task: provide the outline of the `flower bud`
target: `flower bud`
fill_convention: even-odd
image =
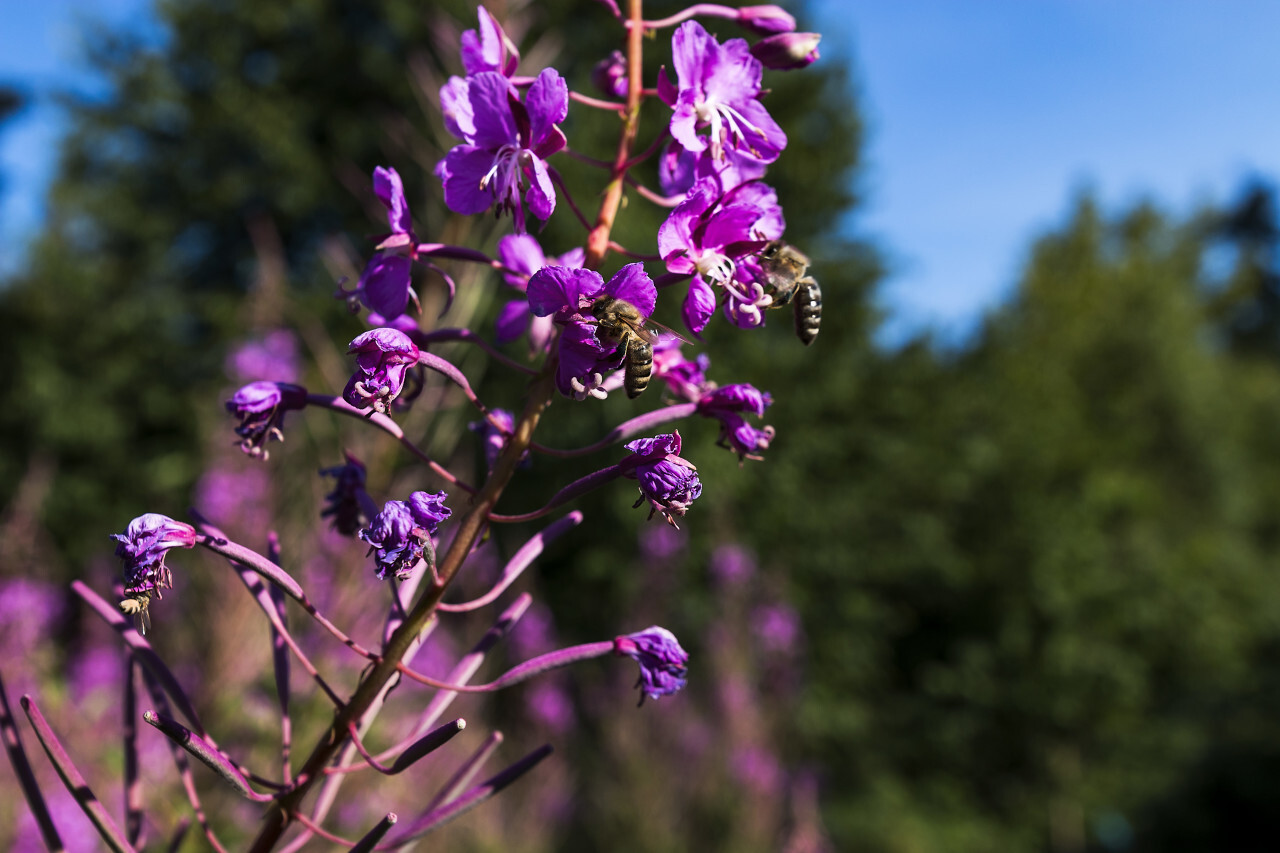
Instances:
[[[777,5],[759,5],[743,7],[738,10],[738,23],[753,32],[763,35],[794,32],[796,25],[794,17]]]
[[[778,70],[793,70],[807,67],[819,58],[818,45],[822,35],[815,33],[801,33],[790,32],[766,37],[750,47],[751,54],[767,68]]]
[[[626,97],[628,88],[628,72],[626,58],[619,50],[614,50],[610,55],[595,66],[592,72],[591,78],[594,85],[605,94],[620,97]]]
[[[642,631],[618,637],[614,639],[614,652],[619,655],[632,657],[640,666],[640,677],[636,685],[642,688],[641,703],[645,696],[655,699],[672,694],[684,687],[686,683],[688,655],[680,646],[676,638],[670,631],[656,625]]]

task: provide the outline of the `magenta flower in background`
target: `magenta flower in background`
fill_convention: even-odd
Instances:
[[[283,441],[282,425],[285,413],[291,410],[300,410],[306,407],[306,389],[292,384],[257,380],[242,387],[225,403],[226,410],[241,420],[234,430],[240,438],[240,449],[247,454],[265,461],[269,455],[265,446],[271,439]]]
[[[65,609],[62,592],[54,585],[43,581],[17,577],[0,580],[0,649],[7,660],[24,660],[37,645],[48,637],[51,628],[61,623]]]
[[[261,466],[241,464],[232,469],[220,468],[209,468],[202,476],[195,487],[195,503],[204,515],[214,520],[220,525],[242,526],[256,522],[260,525],[266,521],[266,508],[265,502],[270,490],[270,477]]]
[[[792,654],[797,648],[802,636],[802,623],[796,611],[785,603],[760,606],[753,614],[755,625],[755,634],[765,652],[781,654]]]
[[[406,312],[411,294],[412,264],[415,257],[417,240],[412,230],[411,216],[400,176],[394,168],[376,167],[373,173],[374,192],[387,211],[388,223],[392,231],[384,237],[377,247],[379,251],[369,261],[360,277],[357,290],[362,302],[384,320],[395,319]]]
[[[756,572],[756,561],[752,551],[736,543],[727,543],[717,547],[713,552],[710,563],[711,574],[720,583],[727,586],[737,585],[749,579]]]
[[[505,76],[495,72],[482,72],[463,79],[454,77],[441,89],[440,98],[447,129],[464,142],[454,147],[437,166],[436,173],[443,183],[447,207],[463,215],[483,213],[495,205],[499,213],[512,213],[517,233],[525,233],[524,201],[535,216],[545,221],[555,210],[556,196],[545,159],[565,147],[565,137],[556,125],[566,119],[568,108],[568,86],[554,69],[544,69],[532,83],[523,102]]]
[[[758,459],[757,453],[767,449],[775,434],[771,426],[756,428],[747,422],[743,413],[750,413],[760,417],[772,402],[770,393],[760,391],[750,384],[740,383],[716,388],[702,395],[698,401],[697,411],[700,415],[717,418],[721,423],[721,434],[718,442],[737,453],[741,459],[748,458]]]
[[[160,597],[160,589],[172,589],[172,573],[165,563],[166,553],[173,548],[193,548],[196,541],[195,527],[157,513],[147,513],[132,520],[123,534],[110,534],[118,543],[114,553],[123,560],[122,577],[125,597],[151,596]]]
[[[637,508],[647,500],[651,507],[649,518],[656,512],[661,512],[669,524],[678,528],[675,517],[684,515],[693,501],[700,496],[702,488],[694,464],[680,457],[681,441],[679,432],[629,442],[624,447],[633,454],[619,463],[624,476],[637,480],[641,496],[636,503]]]
[[[399,581],[408,578],[424,555],[424,550],[441,522],[451,516],[451,511],[442,504],[447,497],[445,493],[413,492],[408,502],[394,500],[386,502],[384,508],[372,521],[368,527],[359,531],[359,537],[370,544],[370,553],[376,553],[377,577],[384,581],[390,571]]]
[[[685,358],[681,350],[681,342],[677,337],[665,336],[653,346],[653,368],[652,379],[664,381],[669,392],[677,399],[688,402],[697,402],[705,392],[715,387],[714,383],[708,381],[705,374],[710,362],[709,356],[705,353],[700,353],[693,362]]]
[[[600,342],[594,317],[589,317],[591,304],[603,294],[631,303],[646,319],[656,307],[657,290],[640,263],[623,266],[606,284],[600,274],[591,270],[552,266],[541,269],[530,278],[526,294],[534,316],[550,316],[564,328],[559,340],[557,387],[563,395],[581,400],[588,396],[605,397],[608,389],[602,377],[604,372],[614,370],[622,365],[623,354],[615,344],[611,346]]]
[[[392,328],[380,328],[363,333],[351,341],[347,354],[356,354],[357,369],[348,382],[343,392],[343,399],[355,408],[372,410],[379,413],[387,413],[390,404],[403,392],[408,369],[419,362],[420,351],[416,344],[404,333]]]
[[[321,513],[322,518],[331,518],[331,528],[345,536],[353,536],[369,522],[364,508],[365,490],[367,479],[366,468],[360,460],[348,451],[344,451],[345,461],[343,465],[322,469],[319,475],[335,478],[334,490],[325,496],[325,506]]]
[[[732,149],[765,163],[774,162],[786,145],[786,136],[758,99],[761,93],[762,64],[752,54],[745,39],[730,39],[722,45],[696,21],[687,21],[678,28],[672,39],[673,60],[678,82],[673,86],[664,72],[659,79],[658,93],[674,110],[670,125],[670,134],[691,152],[710,151],[714,159],[721,159],[725,150]],[[706,137],[698,132],[703,129],[710,130]]]
[[[461,61],[468,75],[484,72],[496,72],[508,78],[513,76],[519,63],[519,53],[515,45],[507,36],[498,21],[481,5],[478,10],[479,29],[465,31],[461,37]]]
[[[299,375],[297,344],[293,333],[284,329],[277,329],[269,332],[260,339],[245,342],[230,352],[226,360],[225,369],[228,376],[237,381],[268,380],[287,383],[295,382]]]
[[[638,542],[642,559],[647,562],[656,563],[668,563],[680,554],[687,546],[687,537],[683,532],[669,525],[645,525],[638,532]]]
[[[469,424],[469,428],[480,436],[486,463],[486,469],[491,471],[497,459],[513,432],[515,422],[513,414],[505,409],[496,408],[489,411],[489,418]],[[521,456],[520,467],[528,467],[530,458],[527,449]],[[493,420],[497,422],[502,428],[494,425]]]
[[[503,278],[507,284],[524,294],[530,277],[543,267],[552,266],[581,269],[585,258],[585,249],[577,247],[557,257],[548,258],[535,238],[526,234],[504,236],[498,243],[498,254],[501,264],[521,274],[504,273]],[[509,343],[527,332],[532,355],[548,351],[554,329],[553,322],[549,317],[532,315],[527,297],[510,301],[501,309],[496,321],[496,342],[502,344]]]
[[[641,704],[646,696],[655,699],[675,693],[686,685],[688,655],[680,646],[676,638],[670,631],[657,626],[653,626],[643,631],[618,637],[614,641],[614,654],[632,657],[640,666],[640,677],[636,685],[642,689]]]
[[[553,732],[562,735],[567,733],[576,725],[576,716],[572,700],[563,686],[550,679],[544,677],[529,686],[525,695],[525,706],[532,718]]]

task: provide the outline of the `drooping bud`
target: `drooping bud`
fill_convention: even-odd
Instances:
[[[343,392],[343,399],[354,407],[386,414],[390,405],[403,391],[408,369],[419,361],[420,351],[416,344],[404,333],[396,329],[383,327],[366,332],[356,337],[349,345],[348,354],[356,354],[357,368]]]
[[[265,461],[269,455],[265,445],[271,440],[283,441],[282,425],[285,413],[290,410],[300,410],[305,408],[307,391],[303,387],[286,383],[259,381],[242,386],[225,404],[226,410],[241,420],[235,431],[241,440],[240,447],[247,454]]]
[[[637,480],[641,496],[636,503],[637,508],[647,500],[651,507],[649,518],[656,512],[661,512],[669,524],[678,528],[675,517],[684,515],[692,502],[700,496],[702,487],[694,465],[679,456],[681,441],[679,432],[639,440],[624,445],[633,454],[619,463],[624,476]]]
[[[761,35],[769,35],[792,32],[796,26],[795,18],[779,6],[770,4],[766,5],[748,6],[738,9],[738,21],[741,26]]]
[[[767,68],[775,70],[793,70],[807,67],[819,58],[818,45],[822,35],[815,33],[801,33],[790,32],[766,37],[750,47],[751,54]]]
[[[680,646],[676,638],[670,631],[656,625],[642,631],[618,637],[613,641],[615,654],[632,657],[640,666],[640,675],[637,685],[642,689],[641,704],[646,696],[656,699],[673,694],[685,686],[686,682],[688,655]]]

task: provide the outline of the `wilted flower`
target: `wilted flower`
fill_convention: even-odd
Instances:
[[[359,335],[349,345],[348,354],[356,354],[357,368],[343,392],[343,399],[355,408],[363,409],[370,408],[375,412],[386,413],[391,402],[397,398],[405,387],[406,375],[410,367],[418,363],[421,351],[405,333],[391,328],[378,328]]]
[[[617,637],[614,641],[614,652],[619,655],[632,657],[640,666],[640,675],[637,685],[642,689],[641,704],[646,696],[655,699],[672,694],[684,687],[686,683],[688,655],[680,646],[676,638],[670,631],[656,625],[639,632]]]
[[[759,458],[756,454],[767,449],[775,434],[771,426],[756,428],[748,423],[742,413],[751,413],[760,417],[772,402],[770,395],[746,383],[738,383],[713,389],[703,394],[698,401],[697,412],[704,416],[717,418],[721,423],[720,444],[736,452],[740,458]]]
[[[525,233],[524,193],[531,213],[545,221],[555,209],[555,192],[545,159],[565,147],[565,137],[556,125],[566,119],[568,108],[568,86],[554,69],[544,69],[530,86],[524,102],[506,77],[498,73],[485,71],[463,79],[454,77],[441,89],[440,99],[447,129],[464,142],[456,146],[437,164],[436,175],[442,180],[447,207],[463,215],[481,213],[496,205],[498,212],[512,213],[517,233]]]
[[[522,294],[526,292],[529,278],[542,268],[548,266],[558,266],[577,269],[583,266],[585,251],[579,246],[557,257],[547,258],[535,237],[525,234],[503,236],[498,245],[499,259],[503,265],[517,273],[503,273],[504,281]],[[527,298],[511,300],[500,310],[496,323],[496,342],[502,344],[511,342],[527,331],[531,353],[535,355],[546,351],[549,347],[554,328],[550,317],[532,315]]]
[[[333,477],[335,481],[334,489],[325,498],[326,506],[321,512],[321,517],[330,517],[332,527],[343,535],[354,536],[360,528],[368,523],[362,498],[366,484],[366,469],[362,462],[349,452],[344,452],[346,462],[342,465],[320,470],[319,475]]]
[[[451,515],[451,511],[442,505],[447,493],[430,494],[425,492],[413,492],[408,502],[394,500],[386,502],[383,510],[372,521],[368,527],[359,531],[358,537],[371,544],[370,553],[376,552],[377,578],[385,580],[389,571],[399,580],[407,578],[421,559],[434,560],[434,549],[430,537],[434,535],[440,523]]]
[[[285,413],[290,410],[300,410],[305,408],[307,391],[303,387],[280,382],[256,381],[241,387],[225,404],[226,410],[241,420],[234,432],[241,438],[240,447],[246,454],[266,460],[269,455],[265,445],[272,439],[283,441],[282,425]]]
[[[161,599],[163,589],[172,589],[172,571],[164,564],[167,551],[175,547],[192,548],[196,541],[195,527],[157,513],[147,513],[132,520],[123,534],[111,534],[118,543],[114,553],[123,560],[122,575],[124,599],[120,606],[124,612],[136,614],[145,620],[148,605],[152,597]]]
[[[702,487],[694,465],[679,456],[681,441],[679,432],[643,439],[639,439],[624,445],[633,455],[622,461],[623,475],[638,480],[641,496],[634,505],[638,507],[647,500],[651,505],[650,519],[655,512],[661,512],[669,524],[678,528],[674,516],[683,516],[692,502],[700,496]]]

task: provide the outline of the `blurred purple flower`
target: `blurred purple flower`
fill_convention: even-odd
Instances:
[[[525,704],[530,716],[536,721],[557,734],[565,734],[575,726],[576,720],[573,702],[563,687],[546,676],[532,683],[525,694]]]
[[[638,536],[641,555],[643,560],[648,563],[664,563],[670,561],[684,550],[687,544],[687,537],[679,530],[669,525],[646,525],[639,530]]]
[[[70,665],[70,687],[72,696],[75,702],[82,703],[95,693],[102,691],[114,691],[122,684],[124,663],[122,656],[116,649],[94,645],[87,648],[73,658]]]
[[[658,626],[653,626],[643,631],[618,637],[614,641],[614,654],[632,657],[640,666],[640,677],[636,685],[642,689],[641,704],[646,696],[655,699],[672,694],[684,687],[686,683],[688,656],[671,632]]]
[[[688,402],[697,402],[704,393],[716,387],[707,380],[705,375],[710,363],[709,355],[701,352],[694,361],[687,360],[681,351],[681,341],[677,338],[665,335],[653,348],[653,379],[660,380],[666,384],[668,390],[676,399]]]
[[[390,233],[383,236],[377,247],[377,253],[369,261],[360,276],[357,291],[362,302],[385,321],[397,318],[407,309],[412,290],[412,265],[417,253],[417,239],[412,230],[412,218],[400,176],[394,168],[376,167],[373,173],[374,192],[386,210]]]
[[[490,410],[488,419],[470,423],[469,428],[480,436],[486,462],[486,468],[491,471],[502,450],[506,445],[514,429],[514,416],[507,410],[496,408]],[[521,465],[527,467],[529,460],[529,454],[526,450],[521,459]],[[496,420],[504,428],[500,429],[492,422]]]
[[[760,607],[754,612],[755,632],[763,651],[780,654],[790,654],[796,651],[802,636],[802,627],[798,613],[788,605],[779,603]]]
[[[53,626],[63,622],[65,606],[62,594],[55,585],[36,579],[16,577],[0,580],[0,651],[6,660],[15,661],[25,659],[36,646],[47,639]]]
[[[225,404],[226,410],[241,420],[234,430],[240,438],[240,449],[250,456],[265,461],[270,457],[265,445],[271,440],[283,441],[282,425],[286,411],[305,409],[307,391],[303,387],[286,383],[265,381],[254,381],[238,389]]]
[[[390,404],[403,392],[409,368],[417,364],[420,356],[419,348],[407,335],[393,328],[380,328],[363,333],[351,341],[347,354],[356,354],[357,370],[352,376],[343,392],[343,399],[357,409],[370,409],[374,412],[386,414]]]
[[[778,70],[793,70],[805,68],[820,58],[818,47],[822,35],[815,33],[801,33],[789,32],[770,36],[761,40],[751,47],[751,54],[767,68]]]
[[[367,498],[365,491],[367,479],[366,468],[360,460],[348,451],[344,451],[345,461],[343,465],[322,469],[319,475],[335,478],[334,490],[325,496],[326,507],[321,511],[321,517],[331,517],[331,528],[346,536],[355,536],[358,530],[369,523],[362,497]]]
[[[734,543],[727,543],[717,547],[712,554],[710,568],[712,575],[722,584],[727,586],[739,584],[751,577],[756,572],[756,562],[753,552],[741,545]]]
[[[693,501],[700,496],[702,488],[694,464],[680,457],[681,439],[678,432],[633,441],[623,446],[633,454],[619,463],[625,476],[637,480],[641,494],[635,505],[639,506],[647,500],[651,507],[649,519],[659,510],[670,525],[679,528],[674,516],[683,516]]]
[[[761,746],[746,746],[735,749],[730,760],[730,765],[734,774],[740,782],[761,796],[773,798],[781,793],[784,781],[784,773],[776,755]]]
[[[591,79],[596,88],[607,95],[622,98],[626,96],[628,91],[628,71],[626,58],[620,50],[613,50],[609,56],[599,62],[593,69]]]
[[[545,159],[565,147],[565,137],[556,125],[566,119],[568,107],[568,86],[554,69],[544,69],[532,83],[523,102],[509,80],[497,72],[484,71],[462,79],[454,77],[439,92],[447,129],[461,140],[436,166],[436,175],[442,180],[447,206],[457,214],[480,214],[495,206],[499,213],[512,213],[517,234],[526,232],[523,201],[527,201],[530,213],[545,221],[555,210],[556,196]]]
[[[240,525],[264,514],[265,508],[264,503],[270,489],[270,477],[260,466],[231,469],[213,468],[206,471],[197,483],[195,490],[195,502],[203,514],[221,524],[227,525],[232,524]]]
[[[266,380],[288,383],[296,382],[299,374],[298,357],[296,340],[292,332],[284,329],[278,329],[269,332],[260,339],[245,342],[230,352],[225,363],[225,370],[229,377],[237,381]]]

